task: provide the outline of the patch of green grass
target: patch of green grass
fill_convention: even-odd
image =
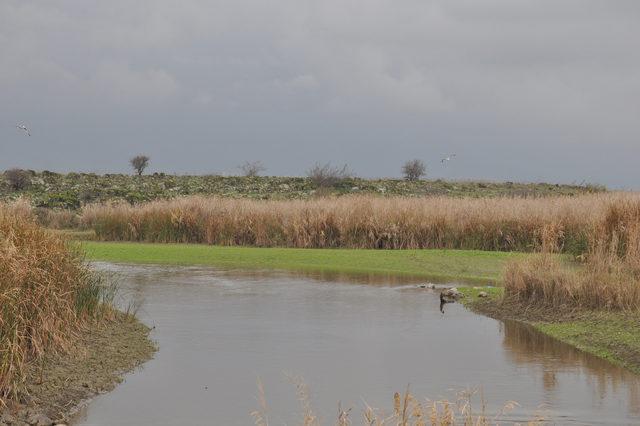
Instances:
[[[472,283],[494,284],[500,282],[503,269],[507,261],[525,254],[458,250],[372,250],[326,249],[261,248],[247,247],[228,247],[182,244],[119,243],[86,241],[82,243],[88,259],[122,263],[166,264],[179,265],[208,265],[227,268],[292,270],[363,274],[397,275],[421,277],[437,281],[462,281]]]
[[[549,335],[587,352],[629,369],[640,374],[640,322],[637,314],[594,312],[589,319],[555,323],[534,323],[535,328]]]
[[[487,286],[481,287],[471,287],[461,288],[458,290],[466,296],[461,300],[465,305],[472,304],[479,299],[479,293],[484,292],[488,295],[486,299],[493,300],[497,300],[503,293],[503,287]]]

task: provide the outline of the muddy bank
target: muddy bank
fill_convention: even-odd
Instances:
[[[122,379],[122,375],[138,366],[152,357],[156,349],[154,344],[149,339],[149,328],[135,319],[119,314],[116,319],[94,327],[81,335],[77,346],[69,355],[51,355],[40,365],[33,365],[30,369],[27,386],[28,395],[22,403],[6,407],[0,411],[0,426],[33,424],[44,425],[67,423],[87,400],[96,395],[113,389]]]
[[[487,292],[489,297],[479,298],[475,287],[472,292],[469,288],[462,291],[470,297],[461,300],[464,305],[476,312],[495,319],[502,320],[514,320],[528,323],[549,322],[557,323],[570,321],[582,318],[589,313],[582,310],[572,309],[555,308],[551,309],[533,305],[523,305],[519,303],[506,300],[502,298],[502,288],[494,288]]]

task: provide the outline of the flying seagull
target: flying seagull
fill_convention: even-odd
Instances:
[[[448,156],[442,159],[441,158],[441,163],[444,163],[452,160],[456,155],[457,154],[452,154]]]
[[[18,124],[17,126],[16,124],[17,129],[23,130],[28,136],[32,136],[30,134],[30,132],[26,125],[22,124]]]

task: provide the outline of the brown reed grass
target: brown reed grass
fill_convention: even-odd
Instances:
[[[383,198],[371,196],[355,196],[306,200],[274,201],[196,197],[151,202],[134,206],[122,204],[110,205],[91,205],[84,208],[81,219],[82,225],[94,229],[98,238],[104,240],[195,243],[222,245],[247,245],[268,247],[398,249],[420,249],[433,248],[511,251],[534,251],[540,249],[543,240],[551,240],[560,251],[579,254],[587,250],[588,236],[594,226],[602,220],[609,206],[619,200],[638,199],[639,195],[628,193],[608,193],[572,197],[526,198],[459,199],[444,197],[418,198]]]
[[[513,401],[507,402],[497,413],[488,414],[483,400],[477,413],[475,414],[471,401],[477,390],[466,390],[458,393],[457,401],[439,400],[435,401],[427,399],[421,400],[412,395],[408,386],[403,394],[396,392],[393,398],[393,413],[387,414],[382,410],[373,408],[366,403],[362,413],[361,424],[369,426],[451,426],[459,425],[470,426],[483,426],[505,424],[520,424],[520,423],[504,421],[504,417],[519,405]],[[294,382],[299,401],[302,407],[301,422],[304,426],[319,426],[323,423],[317,415],[313,413],[308,389],[302,378],[297,377]],[[261,382],[258,382],[260,408],[250,414],[257,426],[269,426],[265,394]],[[352,416],[352,409],[344,409],[339,403],[335,426],[347,426],[356,424]],[[544,419],[537,414],[535,419],[524,423],[531,426],[544,424]]]
[[[28,217],[33,219],[41,226],[51,229],[71,229],[79,227],[80,218],[77,212],[71,210],[65,209],[34,208],[28,198],[21,197],[11,202],[0,203],[0,206],[5,214],[23,217]]]
[[[76,211],[65,209],[36,208],[34,211],[38,224],[50,229],[73,229],[78,227],[80,218]]]
[[[621,310],[640,310],[640,200],[633,198],[622,198],[609,203],[604,213],[588,234],[588,250],[582,258],[585,262],[580,268],[564,263],[552,254],[558,249],[551,244],[543,244],[543,252],[538,256],[513,262],[506,268],[504,280],[505,297],[520,302],[537,304],[547,307],[572,307],[592,309]]]
[[[37,225],[28,208],[22,201],[9,205],[0,205],[0,406],[10,400],[19,400],[24,388],[27,369],[49,352],[67,351],[72,348],[77,332],[91,321],[108,316],[111,312],[106,303],[109,294],[98,278],[91,273],[79,253],[68,246],[63,239],[55,236]]]

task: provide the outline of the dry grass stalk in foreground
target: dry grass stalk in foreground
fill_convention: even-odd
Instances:
[[[77,332],[91,321],[111,313],[105,302],[110,295],[98,278],[91,273],[79,254],[70,249],[63,240],[51,234],[37,225],[23,204],[0,205],[0,406],[9,400],[17,400],[24,388],[24,382],[28,366],[43,357],[46,352],[66,351],[72,347]]]
[[[84,208],[81,220],[83,225],[94,229],[99,239],[130,241],[200,243],[222,245],[246,245],[271,247],[326,248],[336,247],[378,249],[418,249],[431,248],[515,251],[532,251],[540,248],[543,238],[553,238],[554,244],[564,252],[582,254],[587,248],[587,237],[594,225],[601,221],[610,205],[619,201],[640,199],[637,194],[618,193],[564,197],[529,199],[518,198],[458,199],[446,197],[418,198],[383,198],[371,196],[356,196],[298,201],[261,201],[221,198],[193,197],[136,205],[92,205]]]
[[[34,208],[28,198],[21,197],[14,201],[6,203],[0,203],[0,206],[6,215],[17,216],[25,218],[33,218],[41,226],[52,229],[66,229],[77,228],[79,225],[79,216],[71,210],[65,209]]]
[[[520,302],[537,304],[547,307],[563,306],[593,309],[624,310],[640,310],[640,201],[631,199],[622,199],[610,204],[602,218],[593,228],[589,236],[589,250],[584,256],[584,263],[581,267],[569,266],[561,262],[552,253],[558,248],[546,243],[544,252],[538,256],[514,262],[507,267],[504,282],[506,298]]]
[[[362,413],[361,424],[369,426],[453,426],[457,425],[472,426],[485,426],[509,423],[519,424],[502,420],[503,416],[507,414],[519,405],[511,400],[498,413],[492,416],[487,414],[483,401],[480,413],[474,414],[470,400],[476,391],[465,391],[460,393],[456,402],[450,402],[446,400],[437,401],[425,400],[421,402],[412,395],[408,387],[403,395],[396,392],[393,399],[393,413],[389,415],[366,404]],[[296,387],[299,401],[302,407],[302,426],[320,426],[322,423],[312,410],[308,388],[301,378],[296,377],[291,380]],[[264,390],[260,381],[258,381],[260,408],[251,413],[256,426],[269,426]],[[339,403],[337,417],[334,424],[338,426],[349,426],[355,424],[351,417],[351,409],[344,410]],[[544,421],[540,417],[525,424],[530,425],[540,425]]]

